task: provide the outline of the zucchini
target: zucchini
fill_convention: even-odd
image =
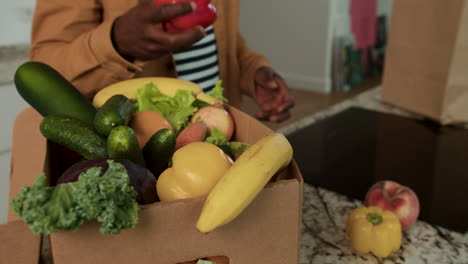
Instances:
[[[28,61],[19,66],[14,75],[14,82],[18,92],[22,98],[44,117],[53,114],[70,116],[92,125],[96,111],[94,107],[73,85],[54,69],[48,65],[40,62]]]
[[[131,120],[133,112],[133,106],[131,101],[124,95],[119,94],[113,96],[106,101],[102,107],[98,109],[94,119],[94,126],[97,132],[102,135],[107,137],[112,129],[118,126],[125,125]]]
[[[176,135],[172,130],[168,129],[161,129],[152,135],[148,141],[143,148],[143,154],[147,165],[147,169],[152,172],[157,179],[161,173],[169,166],[169,163],[175,150],[176,142]]]
[[[111,130],[107,139],[107,152],[110,158],[118,158],[127,159],[141,166],[146,167],[142,152],[139,146],[136,135],[132,128],[125,126],[118,126]]]
[[[92,126],[76,118],[62,115],[48,115],[40,122],[40,130],[43,136],[49,140],[68,148],[76,152],[87,159],[107,158],[106,140],[98,134],[97,134]]]

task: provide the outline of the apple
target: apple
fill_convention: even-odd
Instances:
[[[391,211],[398,216],[403,230],[407,229],[415,223],[419,215],[420,209],[419,200],[415,192],[408,187],[393,181],[387,180],[380,181],[371,186],[366,195],[365,200],[366,206],[377,206],[385,210]]]
[[[209,106],[201,108],[192,116],[191,122],[201,121],[206,124],[210,133],[213,127],[214,126],[223,133],[226,137],[228,141],[232,138],[234,131],[235,126],[234,121],[230,113],[225,109],[221,107]]]

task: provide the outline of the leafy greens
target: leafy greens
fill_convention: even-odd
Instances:
[[[137,91],[137,111],[141,111],[152,110],[157,112],[163,116],[172,126],[176,131],[180,131],[182,129],[188,124],[190,116],[191,116],[199,109],[194,106],[196,99],[191,92],[193,91],[178,89],[174,97],[167,96],[161,93],[152,82],[148,83]]]
[[[232,151],[235,156],[239,155],[246,150],[249,146],[249,144],[242,142],[232,141],[228,141],[226,137],[217,127],[213,126],[210,134],[205,140],[205,142],[211,143],[216,145],[219,146],[223,146],[227,145]]]
[[[85,221],[96,219],[101,223],[100,231],[104,234],[119,234],[122,229],[132,228],[137,224],[139,207],[135,199],[137,193],[129,184],[129,177],[124,166],[110,159],[108,170],[101,176],[101,167],[93,167],[84,172],[79,176],[78,181],[61,184],[54,187],[46,186],[47,180],[45,173],[38,175],[34,184],[30,187],[23,186],[20,192],[12,201],[12,208],[15,214],[21,217],[35,234],[48,234],[60,230],[76,231]]]

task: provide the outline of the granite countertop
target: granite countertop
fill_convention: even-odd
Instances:
[[[371,254],[359,256],[351,252],[349,241],[345,233],[345,225],[346,217],[352,209],[362,205],[362,201],[352,200],[345,196],[331,191],[304,183],[303,217],[301,226],[302,238],[300,252],[300,264],[319,263],[454,263],[468,263],[468,233],[463,234],[452,231],[420,221],[404,232],[403,243],[401,249],[384,260],[380,260]],[[303,119],[286,127],[279,129],[278,132],[289,134],[320,120],[354,106],[415,118],[422,118],[417,115],[404,111],[381,102],[380,97],[380,88],[375,88]]]

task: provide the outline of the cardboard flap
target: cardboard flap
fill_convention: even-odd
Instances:
[[[10,185],[9,192],[9,200],[13,199],[19,192],[22,186],[25,185],[29,186],[33,184],[36,176],[43,171],[46,158],[47,141],[41,134],[39,129],[40,123],[43,118],[39,113],[32,108],[27,108],[18,114],[14,124],[12,145],[11,160]],[[8,221],[20,220],[9,208],[8,215]]]
[[[31,264],[37,264],[39,260],[40,250],[40,235],[36,235],[31,232],[28,226],[21,221],[15,221],[6,224],[0,225],[0,240],[2,241],[0,244],[0,263]]]
[[[268,135],[274,131],[262,124],[255,119],[249,115],[233,107],[228,106],[227,108],[230,113],[236,121],[235,126],[235,132],[234,137],[236,141],[246,142],[250,144],[254,143],[262,137]],[[243,122],[239,122],[240,119]]]

